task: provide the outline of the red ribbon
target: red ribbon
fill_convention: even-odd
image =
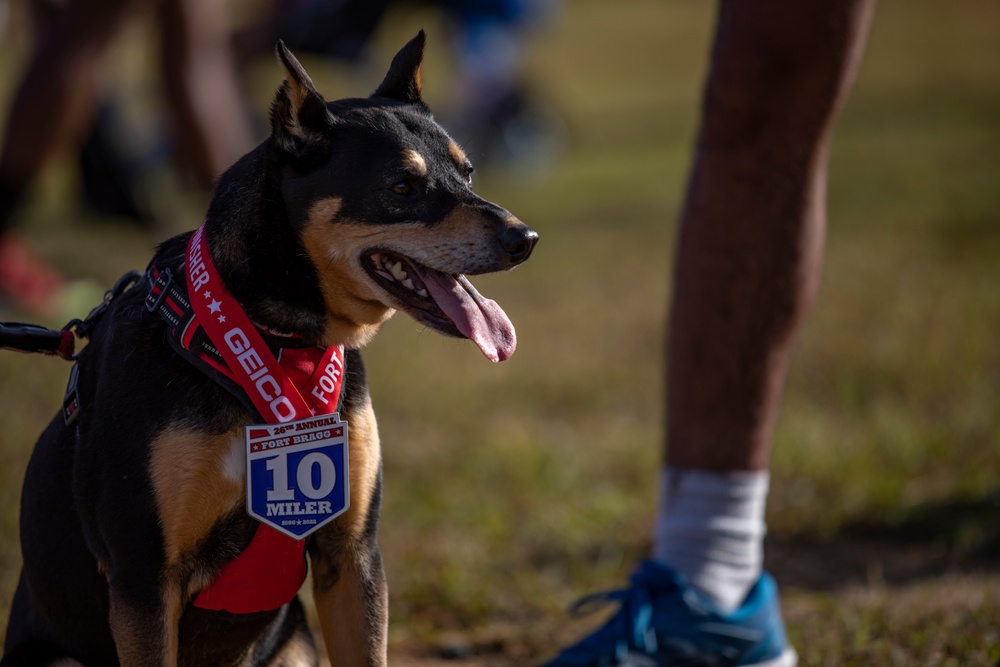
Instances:
[[[276,359],[240,305],[227,290],[217,272],[206,242],[203,225],[191,236],[187,249],[186,269],[192,306],[199,322],[212,342],[220,351],[235,379],[246,392],[267,423],[281,423],[320,414],[329,414],[335,411],[342,383],[344,363],[342,346],[330,346],[317,365],[316,371],[303,388],[304,396]]]

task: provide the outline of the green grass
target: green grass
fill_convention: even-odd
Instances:
[[[617,585],[648,546],[661,438],[661,351],[677,213],[689,157],[713,16],[712,3],[573,0],[558,25],[538,36],[528,63],[537,86],[566,116],[572,141],[566,157],[545,176],[483,174],[478,187],[537,229],[543,237],[532,260],[515,272],[476,280],[480,290],[501,302],[518,328],[519,352],[505,364],[490,365],[467,343],[444,339],[401,317],[390,323],[366,354],[384,448],[386,493],[381,538],[391,590],[391,640],[395,663],[459,655],[457,664],[525,665],[576,634],[589,622],[566,622],[561,609],[581,593]],[[822,288],[798,346],[777,431],[769,518],[768,564],[782,585],[789,630],[805,665],[993,665],[1000,654],[1000,343],[1000,5],[990,0],[891,0],[880,6],[864,68],[835,135],[830,188],[830,228]],[[67,368],[58,361],[0,354],[0,450],[5,456],[0,493],[0,618],[5,614],[18,569],[16,504],[30,443],[59,404]],[[72,182],[64,170],[40,187],[38,204],[25,215],[25,230],[65,268],[110,282],[125,269],[143,266],[155,238],[83,222],[63,195]],[[447,101],[447,52],[439,31],[432,31],[426,78],[431,100]],[[356,95],[359,76],[315,65],[320,89]],[[388,50],[429,16],[407,13],[377,39]],[[200,211],[185,200],[171,225],[178,230],[198,224]],[[277,69],[263,63],[254,86],[266,92],[276,85]]]

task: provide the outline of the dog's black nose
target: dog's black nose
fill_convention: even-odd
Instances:
[[[523,224],[506,228],[500,235],[500,242],[502,247],[513,264],[521,263],[529,257],[538,239],[538,233]]]

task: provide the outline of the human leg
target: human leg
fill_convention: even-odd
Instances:
[[[783,383],[794,340],[818,287],[825,227],[825,198],[829,141],[833,123],[858,69],[875,2],[854,0],[816,5],[770,0],[758,3],[723,2],[704,103],[702,126],[681,223],[667,351],[667,466],[661,482],[661,505],[654,538],[654,558],[681,570],[695,586],[727,610],[736,608],[760,575],[770,448]]]
[[[164,0],[160,5],[161,60],[166,96],[183,153],[199,185],[210,188],[218,176],[252,146],[252,135],[240,92],[222,2],[203,0]]]
[[[668,342],[667,461],[670,466],[716,470],[762,470],[767,468],[772,433],[792,342],[818,285],[825,223],[825,195],[829,138],[833,122],[856,74],[874,7],[874,0],[848,0],[818,4],[781,0],[765,0],[750,4],[723,0],[703,109],[703,120],[681,222]]]
[[[791,347],[818,284],[825,224],[826,167],[831,126],[856,74],[874,9],[875,0],[842,0],[818,4],[784,0],[722,0],[703,107],[702,123],[682,217],[667,349],[667,450],[659,512],[654,531],[654,562],[640,566],[629,588],[615,595],[624,604],[606,626],[547,665],[657,665],[681,656],[711,664],[724,653],[736,665],[790,665],[796,660],[785,644],[774,586],[760,570],[771,439]],[[700,630],[704,624],[746,631],[752,642],[727,641]]]
[[[24,187],[33,181],[42,167],[53,155],[78,141],[92,119],[96,97],[95,83],[104,49],[117,31],[134,1],[130,0],[74,0],[59,10],[46,15],[45,24],[40,26],[33,54],[17,88],[8,117],[0,161],[0,182],[5,188],[2,194],[9,202],[11,194],[20,195]]]

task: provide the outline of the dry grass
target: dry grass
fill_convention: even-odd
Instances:
[[[482,175],[481,189],[537,228],[543,237],[531,262],[511,274],[477,280],[482,291],[502,303],[519,330],[519,351],[499,367],[483,361],[472,346],[426,333],[402,317],[391,323],[366,354],[385,450],[386,499],[381,537],[391,588],[394,665],[527,665],[582,630],[563,619],[562,608],[578,594],[618,585],[647,545],[660,441],[660,353],[674,229],[694,127],[712,17],[710,3],[573,0],[558,28],[538,41],[530,56],[532,75],[569,121],[573,143],[563,162],[545,176]],[[1000,486],[1000,344],[1000,298],[1000,6],[991,1],[888,0],[881,5],[865,67],[835,138],[830,193],[831,227],[823,287],[796,354],[777,435],[767,563],[782,585],[790,633],[806,665],[990,665],[1000,658]],[[67,368],[53,360],[0,355],[0,450],[7,461],[0,476],[0,618],[6,611],[18,570],[15,499],[31,441],[58,404]],[[120,271],[143,265],[154,239],[105,224],[83,226],[65,201],[38,205],[26,215],[26,229],[53,257],[71,269],[112,280]],[[441,39],[431,32],[433,60],[424,72],[434,100],[448,99],[435,67],[446,59]],[[320,89],[357,94],[341,70],[316,68]],[[406,15],[378,41],[387,46],[427,16]],[[278,72],[262,64],[260,88],[272,89]],[[193,227],[199,216],[193,205],[174,228]]]

